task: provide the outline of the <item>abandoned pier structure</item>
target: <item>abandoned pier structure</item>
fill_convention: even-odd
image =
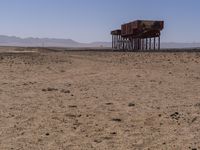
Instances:
[[[136,21],[121,25],[121,29],[111,31],[112,39],[112,48],[118,50],[122,50],[126,51],[126,50],[130,51],[139,50],[153,50],[160,49],[160,40],[161,30],[163,30],[164,26],[164,21],[158,21],[142,20],[138,20]]]

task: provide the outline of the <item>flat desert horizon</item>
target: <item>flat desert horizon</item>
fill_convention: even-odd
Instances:
[[[200,51],[186,52],[186,49],[181,52],[128,52],[84,51],[67,51],[54,49],[40,48],[0,47],[0,150],[91,150],[95,149],[112,150],[161,150],[170,149],[177,150],[188,149],[195,150],[200,149]]]

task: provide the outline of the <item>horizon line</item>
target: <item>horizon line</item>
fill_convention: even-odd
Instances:
[[[0,36],[4,36],[9,37],[19,38],[23,40],[23,39],[27,39],[31,38],[36,39],[48,39],[63,40],[73,40],[71,41],[83,44],[88,44],[100,42],[107,43],[112,43],[112,41],[96,41],[86,42],[82,42],[75,40],[71,38],[67,38],[53,37],[34,37],[30,36],[24,37],[13,35],[1,35],[0,33]],[[199,42],[194,41],[192,42],[188,42],[182,41],[184,42],[178,41],[163,41],[160,43],[169,43],[184,44],[200,44],[200,40]]]

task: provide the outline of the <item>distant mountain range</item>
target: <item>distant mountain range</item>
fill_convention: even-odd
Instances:
[[[111,43],[109,42],[102,42],[84,43],[80,43],[75,41],[71,39],[64,39],[46,38],[31,38],[33,37],[27,38],[23,38],[12,36],[10,36],[0,35],[0,46],[16,46],[33,47],[111,47]]]
[[[0,46],[14,46],[33,47],[111,47],[111,42],[99,42],[87,43],[83,43],[77,42],[71,39],[64,39],[46,38],[23,38],[12,36],[10,36],[0,35]],[[161,46],[163,48],[200,48],[200,43],[162,43]]]
[[[170,49],[175,48],[179,49],[180,48],[200,48],[200,43],[181,43],[169,42],[167,43],[161,43],[161,47],[164,49],[165,48],[169,48]]]

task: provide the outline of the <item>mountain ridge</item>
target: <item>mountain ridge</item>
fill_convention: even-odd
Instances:
[[[32,47],[111,47],[112,43],[110,42],[97,42],[85,43],[81,43],[71,39],[53,38],[37,38],[31,37],[23,38],[15,36],[12,36],[0,35],[0,46],[13,46]],[[160,44],[162,48],[198,48],[200,47],[200,43],[187,43],[169,42],[164,42]]]

